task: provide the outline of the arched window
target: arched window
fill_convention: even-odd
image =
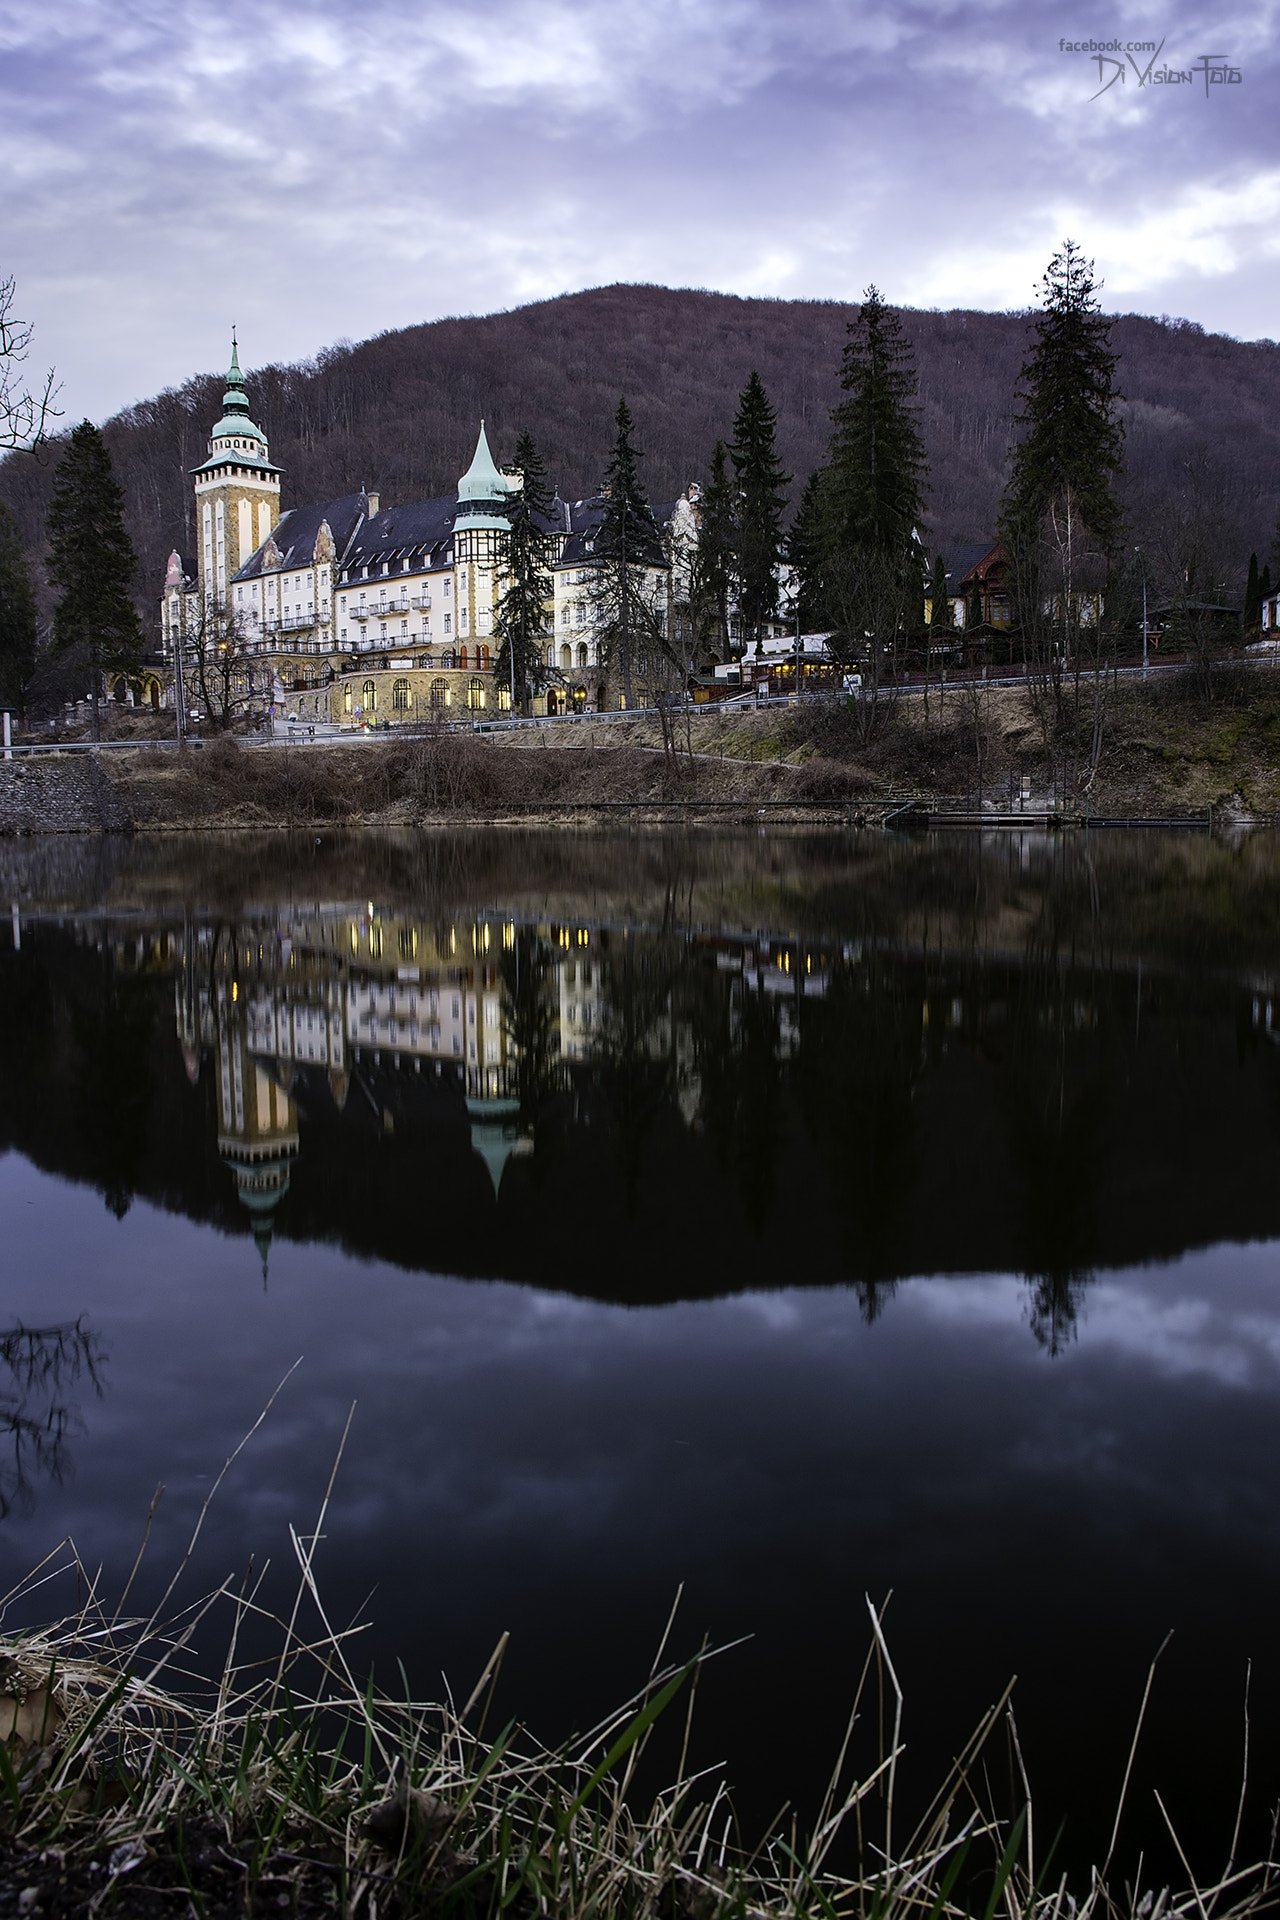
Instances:
[[[483,670],[487,671],[490,665],[489,646],[477,646],[476,650],[477,656],[476,664]]]
[[[556,649],[554,643],[547,647],[546,659],[548,667],[554,668],[556,663]]]
[[[579,643],[577,650],[577,665],[580,671],[586,669],[588,662],[588,651],[586,643]]]
[[[418,666],[424,669],[430,669],[433,665],[433,658],[431,653],[428,651],[419,657]]]
[[[430,704],[433,711],[438,712],[444,709],[449,703],[449,693],[448,684],[443,678],[436,678],[431,682],[430,697]]]
[[[353,688],[348,684],[343,691],[343,710],[345,714],[350,714],[353,710]]]
[[[473,710],[483,709],[486,703],[485,689],[482,679],[474,677],[469,681],[468,698],[468,706]]]
[[[401,713],[409,711],[412,706],[412,693],[410,683],[407,679],[399,678],[393,684],[393,710]]]
[[[566,644],[561,647],[560,654],[560,665],[562,669],[570,669],[572,665],[572,647]]]
[[[456,657],[453,649],[447,647],[442,654],[440,663],[443,669],[454,669],[456,665]]]
[[[461,670],[465,671],[468,666],[468,650],[465,644],[460,647],[460,658],[459,663]]]
[[[363,706],[366,713],[376,712],[377,702],[377,692],[376,683],[371,679],[366,679],[363,684]]]

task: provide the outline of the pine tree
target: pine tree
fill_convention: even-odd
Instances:
[[[922,621],[923,567],[918,535],[926,486],[926,457],[917,422],[915,358],[898,319],[873,285],[867,289],[857,320],[850,324],[840,377],[847,398],[833,411],[834,431],[818,491],[824,590],[834,638],[829,644],[846,659],[863,664],[863,690],[858,704],[859,724],[867,735],[876,727],[886,648],[896,650],[900,636]]]
[[[523,486],[510,494],[505,513],[511,528],[505,542],[504,560],[508,582],[498,606],[495,629],[500,641],[493,673],[498,687],[514,687],[514,709],[528,712],[530,693],[544,682],[543,651],[551,631],[549,607],[554,588],[548,569],[552,504],[545,468],[532,434],[525,428],[516,441],[515,464],[523,476]]]
[[[1110,557],[1116,550],[1121,533],[1121,509],[1111,484],[1122,467],[1123,431],[1116,414],[1115,373],[1119,356],[1111,349],[1109,323],[1101,311],[1093,264],[1070,239],[1052,259],[1042,279],[1043,308],[1034,328],[1035,340],[1021,371],[1017,395],[1023,406],[1016,423],[1025,430],[1015,450],[1001,509],[1001,532],[1011,545],[1025,547],[1038,537],[1047,516],[1055,511],[1082,523],[1094,550]]]
[[[47,518],[49,575],[62,592],[54,614],[53,637],[56,649],[81,651],[89,671],[94,739],[98,738],[100,673],[136,673],[143,649],[142,627],[128,591],[136,569],[136,556],[123,521],[123,495],[113,475],[109,451],[99,430],[86,420],[74,429],[54,475],[52,498]]]
[[[931,641],[937,642],[938,636],[952,630],[951,607],[945,565],[942,555],[938,553],[934,558],[929,586],[930,614],[929,628]]]
[[[667,567],[660,534],[638,474],[637,461],[642,457],[633,444],[634,421],[624,396],[615,412],[616,438],[602,486],[603,516],[592,545],[594,563],[591,595],[597,644],[602,660],[618,660],[626,706],[633,705],[632,673],[662,648],[666,624],[653,574]]]
[[[0,707],[23,712],[26,691],[35,669],[38,630],[36,597],[26,557],[10,509],[0,501]]]
[[[873,285],[866,290],[858,320],[849,324],[840,382],[848,397],[834,411],[835,432],[830,449],[828,494],[837,542],[856,548],[874,549],[897,560],[911,552],[915,530],[922,519],[927,462],[916,413],[917,382],[912,347],[903,337],[900,320]]]
[[[1251,552],[1249,562],[1243,614],[1243,627],[1246,632],[1261,626],[1262,605],[1264,597],[1256,552]]]
[[[815,469],[806,483],[786,540],[786,557],[796,573],[799,585],[799,614],[802,631],[820,631],[831,624],[827,592],[824,505],[825,469]]]
[[[966,630],[972,631],[984,623],[984,612],[982,586],[979,576],[975,573],[972,579],[966,613]]]
[[[1263,569],[1260,582],[1260,600],[1266,603],[1272,596],[1274,591],[1270,563],[1268,562]]]
[[[757,654],[762,652],[764,624],[778,612],[777,570],[782,548],[781,523],[791,476],[782,471],[776,452],[776,416],[758,372],[753,370],[740,396],[730,451],[737,491],[737,547],[735,569],[739,612],[744,640],[753,637]]]
[[[701,588],[714,607],[718,627],[721,657],[726,661],[731,658],[729,604],[738,539],[737,535],[735,489],[728,472],[728,455],[723,441],[717,439],[711,455],[708,484],[702,490],[699,512],[697,568]]]

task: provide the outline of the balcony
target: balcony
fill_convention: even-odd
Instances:
[[[363,603],[353,609],[350,617],[360,620],[367,620],[372,617],[382,619],[406,615],[409,611],[412,603],[407,599],[391,600],[374,604]]]

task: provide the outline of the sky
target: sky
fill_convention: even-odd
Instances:
[[[853,299],[873,279],[893,302],[922,306],[1027,307],[1052,249],[1069,233],[1095,259],[1113,309],[1175,314],[1245,339],[1280,334],[1280,140],[1275,109],[1280,4],[1139,6],[1089,0],[470,0],[253,0],[60,0],[55,7],[0,0],[0,270],[17,278],[16,312],[36,326],[31,368],[57,365],[67,415],[98,418],[198,372],[222,368],[234,321],[248,366],[308,358],[331,344],[451,314],[488,312],[620,279],[779,297]],[[1119,41],[1119,56],[1073,49]]]

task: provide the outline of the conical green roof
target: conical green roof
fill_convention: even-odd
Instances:
[[[475,453],[470,467],[459,483],[458,500],[460,505],[472,501],[504,501],[508,493],[507,482],[496,466],[490,450],[484,424],[482,419]]]
[[[191,471],[194,476],[220,471],[230,462],[265,475],[278,475],[281,470],[270,463],[266,435],[250,416],[245,379],[239,364],[237,340],[233,329],[231,360],[227,375],[227,388],[223,398],[223,414],[211,432],[208,443],[209,458]]]

